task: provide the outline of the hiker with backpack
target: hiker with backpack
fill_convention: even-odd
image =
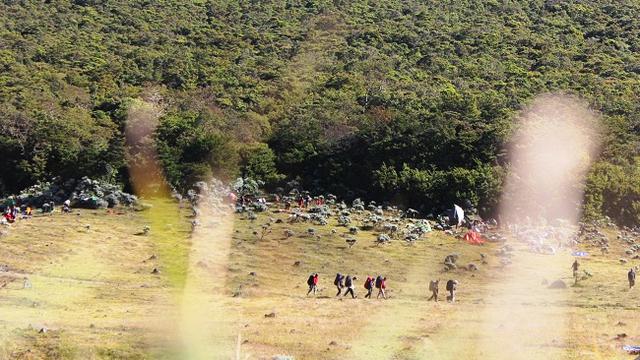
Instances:
[[[344,286],[343,280],[344,282],[344,276],[341,274],[339,273],[338,272],[334,281],[334,285],[336,286],[338,291],[337,292],[336,297],[340,295]]]
[[[384,299],[386,299],[386,295],[385,291],[386,287],[386,277],[383,277],[379,275],[376,279],[375,282],[375,287],[379,290],[376,298],[380,298],[381,294]]]
[[[350,293],[353,299],[357,297],[354,292],[355,287],[354,284],[354,280],[357,280],[357,277],[352,277],[349,275],[347,275],[345,279],[345,286],[347,289],[343,296],[345,296]]]
[[[374,280],[371,276],[367,276],[367,279],[365,280],[364,287],[367,291],[367,293],[365,296],[365,298],[371,298],[374,286],[373,287]]]
[[[430,281],[429,285],[429,289],[432,293],[432,296],[427,300],[429,301],[433,300],[436,302],[438,301],[439,283],[440,280],[438,279],[439,280],[434,280]]]
[[[457,287],[459,283],[457,280],[448,280],[446,286],[446,290],[449,291],[449,295],[447,297],[447,301],[449,301],[452,303],[456,302],[455,301],[455,294],[457,290]]]
[[[629,289],[633,288],[635,284],[636,274],[635,270],[632,268],[631,268],[628,273],[628,275]]]
[[[307,294],[307,296],[313,291],[314,296],[315,295],[317,291],[318,278],[318,274],[316,273],[311,275],[310,275],[307,281],[307,285],[309,286],[309,290]]]

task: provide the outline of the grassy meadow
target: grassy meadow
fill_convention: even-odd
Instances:
[[[71,214],[39,215],[4,228],[0,243],[0,359],[271,359],[278,354],[306,359],[629,359],[621,345],[640,343],[638,315],[640,289],[627,290],[626,272],[633,263],[621,264],[625,246],[616,242],[613,229],[605,230],[612,239],[610,253],[602,256],[597,249],[584,248],[591,255],[580,262],[593,276],[573,286],[570,250],[562,250],[556,255],[533,254],[514,241],[513,264],[504,266],[495,254],[500,244],[473,246],[437,230],[411,244],[397,238],[387,245],[375,245],[376,232],[360,231],[352,248],[345,241],[349,229],[337,226],[333,218],[326,227],[303,223],[287,224],[288,213],[261,212],[254,221],[237,214],[203,215],[192,229],[190,211],[168,201],[153,201],[147,210],[76,210]],[[445,299],[444,283],[450,278],[460,280],[456,303],[429,302],[428,280],[442,278],[440,296]],[[377,273],[388,277],[388,300],[364,299],[363,279]],[[357,299],[335,296],[334,277],[337,272],[356,275]],[[306,278],[315,271],[320,274],[319,294],[307,296]],[[458,270],[443,272],[443,258],[451,253],[459,253]],[[562,278],[570,287],[553,291],[542,283]],[[479,271],[467,271],[461,267],[470,263],[478,264]],[[294,231],[293,237],[284,236],[285,228]],[[307,235],[308,227],[316,228],[316,235]],[[272,223],[263,236],[261,225]]]

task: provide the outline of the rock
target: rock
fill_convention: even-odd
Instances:
[[[297,267],[301,266],[302,262],[300,261],[295,261],[293,265],[293,266]]]
[[[549,285],[548,288],[553,289],[566,289],[567,287],[566,283],[563,281],[559,279],[557,280],[556,280]]]
[[[625,333],[619,333],[621,334],[617,334],[615,339],[618,340],[619,340],[623,339],[627,337],[627,334]]]
[[[336,341],[331,341],[329,344],[329,346],[336,346],[338,345]]]
[[[253,277],[257,276],[257,273],[255,272],[250,272],[249,275],[251,276],[255,276]]]
[[[477,265],[473,263],[471,263],[467,265],[467,270],[470,271],[478,271],[479,269]]]
[[[160,273],[161,272],[157,269],[159,268],[153,268],[152,272],[151,270],[151,274],[152,274],[156,275]]]
[[[276,313],[274,312],[270,312],[272,313],[266,314],[263,316],[266,318],[274,318],[276,317]]]
[[[625,264],[629,261],[627,259],[621,258],[620,257],[619,261],[621,264]]]
[[[48,329],[45,327],[41,327],[38,332],[40,333],[44,333],[43,334],[48,332]]]

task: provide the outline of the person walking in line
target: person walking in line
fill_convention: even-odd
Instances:
[[[317,291],[318,278],[318,274],[316,273],[310,275],[307,281],[307,285],[309,286],[309,291],[308,289],[307,295],[309,295],[312,291],[314,295],[315,295]]]
[[[347,294],[351,294],[352,298],[356,298],[355,291],[354,293],[355,288],[354,281],[358,279],[357,278],[356,276],[352,277],[348,274],[345,279],[345,286],[347,289],[343,296],[346,296]]]
[[[449,295],[447,296],[447,300],[452,303],[456,302],[455,301],[455,296],[459,282],[456,280],[448,280],[446,286],[446,290],[449,291]]]
[[[335,285],[338,291],[337,292],[336,297],[340,295],[344,286],[344,282],[343,284],[344,278],[343,274],[337,273],[336,277],[334,281],[334,285]]]
[[[427,300],[429,301],[433,300],[436,302],[438,301],[439,283],[440,280],[438,279],[439,280],[434,280],[430,281],[429,288],[429,289],[432,293],[431,297]]]
[[[365,296],[365,298],[371,298],[374,286],[374,280],[371,276],[367,276],[367,279],[365,280],[364,287],[367,291],[367,293]]]
[[[386,299],[386,291],[385,293],[386,287],[386,282],[387,278],[385,277],[378,276],[378,278],[376,280],[376,288],[380,289],[379,290],[377,296],[377,298],[383,297],[383,299]]]
[[[634,269],[632,268],[631,268],[628,273],[629,290],[635,286],[636,273]]]

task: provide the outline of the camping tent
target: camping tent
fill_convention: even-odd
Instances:
[[[468,243],[474,245],[480,245],[485,243],[485,241],[482,237],[480,233],[476,232],[477,231],[470,230],[463,236],[463,240],[464,240]]]

